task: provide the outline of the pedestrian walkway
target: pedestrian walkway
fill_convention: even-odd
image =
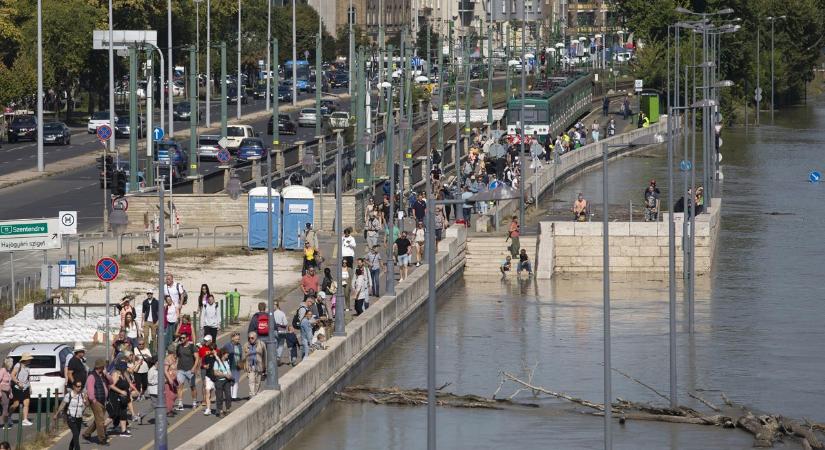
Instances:
[[[185,409],[176,416],[168,419],[168,448],[175,448],[221,419],[213,415],[203,416],[204,407],[201,396],[199,407],[192,409],[189,393],[185,392],[183,396]],[[154,446],[154,404],[149,400],[144,400],[136,403],[136,411],[144,415],[143,421],[130,423],[132,437],[111,436],[112,447],[120,449],[148,449]],[[286,292],[281,293],[276,299],[290,322],[304,296],[297,284]],[[333,236],[320,236],[319,241],[321,252],[325,259],[319,272],[323,276],[323,267],[331,267],[333,274],[333,278],[337,278],[336,271],[336,259],[331,256],[335,253],[333,247],[339,241]],[[218,339],[218,349],[228,342],[233,331],[238,331],[245,337],[249,322],[246,318],[238,325],[221,333]],[[248,399],[248,381],[243,374],[239,386],[239,395],[241,400],[232,404],[232,410],[243,408]],[[366,243],[362,236],[355,236],[357,245],[356,258],[367,254]],[[68,431],[64,431],[55,448],[67,448],[71,437]],[[288,363],[279,367],[278,373],[280,378],[293,368]],[[284,349],[283,361],[288,361],[289,349]],[[382,278],[381,294],[386,291],[385,278]],[[412,223],[408,219],[403,228],[408,230]],[[353,312],[346,314],[347,323],[351,320]],[[65,422],[61,422],[61,428],[65,430]],[[90,448],[99,448],[93,442]],[[198,384],[199,390],[202,382],[199,377]],[[370,301],[375,302],[380,300],[374,297]],[[417,269],[412,266],[409,273]],[[90,444],[85,443],[84,449]]]

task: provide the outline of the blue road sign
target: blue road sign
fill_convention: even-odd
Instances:
[[[221,149],[217,154],[217,158],[220,163],[224,164],[228,162],[229,162],[231,156],[229,152],[225,149]]]
[[[119,267],[117,263],[114,259],[108,257],[104,257],[99,260],[96,265],[95,270],[98,277],[101,281],[108,282],[113,281],[118,275],[119,271]]]
[[[682,160],[680,163],[680,170],[685,172],[691,170],[692,166],[691,162],[686,160]]]
[[[76,288],[76,274],[77,260],[62,260],[58,261],[59,273],[59,288]]]
[[[108,125],[103,125],[99,126],[96,130],[97,137],[102,141],[107,141],[111,138],[112,134],[112,128]]]
[[[817,171],[811,171],[809,175],[809,181],[812,183],[816,183],[820,181],[821,179],[821,173]]]
[[[411,62],[413,67],[421,67],[422,63],[422,59],[421,58],[416,56],[417,57],[412,58]]]
[[[163,129],[160,127],[155,127],[153,130],[152,134],[153,136],[153,140],[157,142],[162,140],[165,134]]]

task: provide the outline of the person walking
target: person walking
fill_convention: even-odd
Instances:
[[[370,248],[370,250],[366,257],[367,264],[369,265],[369,272],[372,283],[371,284],[371,296],[380,297],[379,291],[380,281],[380,276],[382,269],[383,258],[379,250],[379,246],[376,244]]]
[[[111,382],[108,393],[107,411],[112,422],[113,428],[120,427],[119,436],[132,436],[128,429],[128,417],[129,405],[131,401],[131,394],[130,385],[126,373],[128,366],[125,361],[120,361],[116,363],[115,370],[112,375]]]
[[[219,418],[230,411],[232,401],[231,388],[236,384],[235,379],[235,374],[231,367],[230,359],[231,355],[227,350],[217,350],[217,357],[213,363],[212,372],[214,378],[216,399],[215,408],[215,416]]]
[[[514,215],[512,217],[508,232],[508,239],[510,240],[510,244],[508,247],[511,256],[514,260],[518,257],[520,249],[520,225],[518,220],[518,216]]]
[[[349,227],[343,230],[342,245],[342,258],[348,263],[348,267],[354,267],[354,259],[356,247],[356,242],[355,238],[351,234],[353,230]]]
[[[177,360],[177,380],[178,384],[177,389],[178,404],[175,408],[178,411],[184,411],[183,398],[183,394],[187,384],[189,385],[192,401],[192,410],[196,409],[198,405],[197,398],[197,379],[196,375],[200,366],[200,358],[197,350],[187,334],[181,334],[179,338],[179,343],[175,348],[175,352]]]
[[[159,317],[159,302],[154,296],[153,290],[147,290],[146,295],[147,295],[142,304],[142,313],[143,317],[142,326],[143,335],[149,346],[154,345],[157,336]]]
[[[415,247],[416,261],[415,266],[420,268],[421,262],[424,258],[424,254],[426,243],[426,238],[424,225],[423,221],[418,221],[416,227],[413,232],[413,239]]]
[[[355,282],[354,280],[352,295],[355,301],[355,306],[356,316],[362,314],[365,309],[368,308],[369,290],[368,282],[363,269],[358,268],[355,272]]]
[[[410,263],[410,254],[409,254],[411,243],[407,236],[407,232],[402,230],[400,238],[396,239],[393,245],[393,252],[396,256],[398,267],[399,265],[400,281],[402,281],[408,276],[408,267]],[[394,274],[390,274],[392,277]]]
[[[9,406],[12,399],[12,390],[11,371],[13,367],[13,359],[9,357],[6,357],[0,370],[0,406],[2,406],[2,416],[0,416],[0,428],[10,428],[11,424],[9,419],[10,415]],[[78,381],[84,382],[85,379]]]
[[[80,436],[83,423],[83,414],[89,404],[87,395],[83,390],[84,383],[78,379],[71,384],[71,389],[65,393],[62,401],[53,414],[53,422],[57,423],[58,418],[61,411],[66,410],[66,419],[67,425],[72,434],[72,438],[69,445],[69,450],[80,450]]]
[[[164,299],[165,341],[162,347],[158,349],[159,353],[164,348],[168,347],[173,340],[177,330],[177,324],[179,317],[180,310],[174,303],[170,295],[166,295]]]
[[[226,353],[228,359],[227,360],[231,374],[230,384],[231,386],[230,398],[233,400],[239,400],[238,395],[240,375],[240,369],[239,365],[242,360],[243,350],[240,342],[241,338],[239,332],[233,332],[230,341],[223,346],[222,351]],[[218,402],[217,410],[220,410],[220,405]],[[216,395],[219,388],[216,384]]]
[[[610,101],[609,97],[606,94],[603,99],[602,106],[602,113],[604,117],[608,116]]]
[[[256,395],[259,390],[262,376],[266,370],[266,347],[258,340],[258,336],[256,332],[250,332],[248,335],[248,341],[244,344],[242,360],[248,378],[249,388],[249,394],[250,398]]]
[[[206,303],[203,307],[201,313],[201,322],[203,329],[203,336],[211,336],[213,342],[216,342],[218,333],[220,326],[220,312],[219,305],[216,303],[213,295],[209,294],[206,299]]]
[[[138,344],[134,351],[135,360],[138,362],[138,366],[134,373],[135,385],[138,392],[138,400],[142,400],[147,395],[148,385],[149,362],[154,360],[152,353],[149,349],[144,338],[138,339]]]
[[[177,359],[176,352],[170,348],[167,352],[164,365],[165,383],[163,387],[165,395],[164,396],[166,409],[168,418],[176,415],[176,412],[173,406],[177,398],[178,387],[177,374]]]
[[[313,337],[313,327],[317,321],[313,317],[312,309],[305,310],[302,318],[300,324],[301,344],[303,352],[302,357],[302,361],[306,359],[310,354],[312,337]]]
[[[73,355],[68,361],[67,360],[65,373],[67,392],[68,392],[75,381],[85,383],[88,373],[85,363],[85,359],[86,349],[80,341],[74,344]]]
[[[30,426],[33,424],[28,419],[31,390],[30,364],[33,358],[30,352],[24,352],[21,357],[18,363],[14,365],[11,374],[12,390],[14,401],[10,410],[16,410],[22,403],[22,415],[21,422],[23,426]]]
[[[379,235],[381,228],[381,224],[379,219],[378,219],[375,211],[372,211],[367,221],[365,226],[367,243],[368,247],[371,248],[377,245],[379,240]]]
[[[130,312],[125,315],[123,322],[122,328],[126,331],[126,337],[129,341],[132,348],[136,347],[138,339],[142,336],[142,330],[137,324],[133,316],[133,312]]]
[[[86,386],[86,393],[93,413],[94,419],[82,435],[85,440],[90,440],[92,433],[97,433],[98,441],[98,445],[106,445],[109,443],[106,432],[107,421],[105,404],[108,397],[109,387],[111,383],[111,378],[105,372],[106,361],[103,359],[96,359],[93,372],[87,377]]]

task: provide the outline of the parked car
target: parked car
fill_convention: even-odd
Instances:
[[[238,90],[233,84],[232,86],[228,86],[227,91],[227,101],[230,103],[236,103],[238,98]],[[247,104],[248,100],[247,96],[244,93],[244,91],[240,91],[242,92],[241,97],[241,104]]]
[[[71,141],[71,131],[63,122],[50,122],[43,125],[43,134],[44,144],[52,144],[69,145]]]
[[[329,119],[330,127],[334,129],[340,129],[349,127],[350,123],[350,117],[348,112],[342,111],[338,111],[331,113]]]
[[[254,89],[253,94],[254,98],[257,99],[265,98],[267,89],[266,88],[266,84],[257,84]]]
[[[256,133],[252,127],[248,125],[227,125],[227,136],[226,136],[228,143],[226,149],[233,153],[236,153],[240,145],[241,141],[245,138],[257,137]]]
[[[238,159],[244,161],[261,158],[265,155],[266,149],[262,139],[256,137],[254,138],[244,138],[241,142],[238,151]]]
[[[514,72],[515,73],[521,73],[522,69],[522,63],[520,59],[512,59],[508,61],[508,68]]]
[[[304,108],[300,110],[298,118],[298,125],[301,127],[308,127],[315,126],[317,121],[317,117],[316,112],[314,108]]]
[[[297,134],[297,127],[288,114],[278,114],[278,126],[279,134],[289,134],[293,135]],[[273,117],[271,116],[269,120],[267,129],[268,135],[274,135]]]
[[[9,352],[8,357],[12,358],[14,365],[19,362],[24,353],[30,354],[32,359],[29,365],[31,389],[31,396],[34,400],[39,396],[46,398],[47,394],[64,393],[66,381],[64,377],[66,364],[72,353],[72,349],[63,344],[24,344],[16,347]]]
[[[130,122],[130,116],[119,116],[116,121],[115,133],[116,137],[128,137],[131,135]],[[138,116],[137,127],[137,136],[139,139],[143,137],[145,133],[145,125],[142,117]]]
[[[221,137],[217,135],[200,135],[198,141],[198,147],[197,151],[198,157],[202,160],[217,160],[217,156],[220,149],[218,143]]]
[[[110,120],[110,115],[109,111],[99,111],[92,114],[89,118],[87,124],[87,130],[90,135],[96,133],[98,127],[104,125],[108,125]],[[115,123],[117,120],[117,115],[115,115]]]
[[[329,116],[333,112],[337,111],[337,106],[333,100],[323,99],[321,102],[321,108],[322,116]]]
[[[37,122],[35,116],[20,116],[15,116],[12,120],[8,130],[8,141],[11,143],[21,140],[28,140],[37,141]]]
[[[173,116],[174,120],[179,121],[186,121],[190,120],[191,114],[191,105],[189,101],[183,101],[174,105]],[[202,108],[199,108],[198,113],[198,120],[201,121],[201,118],[205,116]]]

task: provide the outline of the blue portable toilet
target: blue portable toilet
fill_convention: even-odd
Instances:
[[[291,185],[283,188],[281,196],[283,200],[283,248],[298,250],[302,248],[301,235],[306,223],[314,223],[314,195],[311,189],[300,185]]]
[[[248,247],[255,249],[265,249],[267,245],[267,187],[256,187],[249,191],[248,198]],[[273,248],[280,248],[280,243],[281,215],[280,198],[279,191],[272,189],[272,232]]]

